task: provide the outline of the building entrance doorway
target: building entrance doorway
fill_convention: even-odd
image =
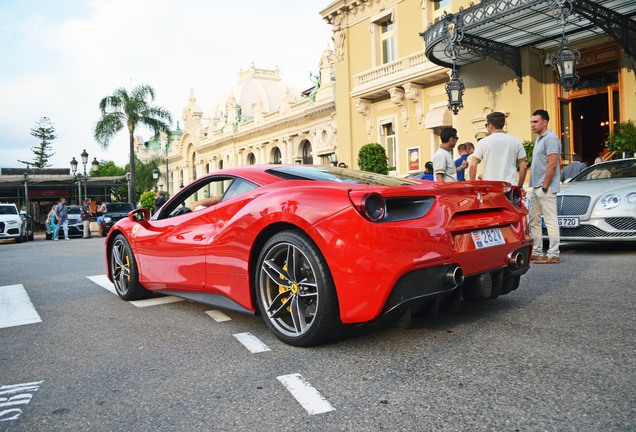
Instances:
[[[581,66],[577,71],[581,79],[576,87],[568,93],[564,93],[564,98],[560,99],[560,108],[559,119],[563,152],[563,163],[567,164],[571,162],[573,153],[579,154],[582,161],[589,165],[593,164],[596,157],[605,155],[607,151],[604,142],[609,132],[614,131],[614,125],[620,122],[620,100],[618,86],[619,79],[618,54],[615,44],[610,46],[596,47],[585,52],[581,52]]]

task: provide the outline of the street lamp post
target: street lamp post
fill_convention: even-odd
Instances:
[[[84,199],[88,198],[87,197],[87,185],[86,185],[88,177],[87,178],[86,166],[88,162],[88,156],[89,156],[85,149],[84,149],[80,156],[81,156],[82,161],[84,170],[83,174],[84,188]]]
[[[29,177],[28,173],[25,172],[23,175],[24,186],[25,192],[25,200],[26,210],[27,216],[29,213],[29,204],[28,187],[28,183]]]
[[[152,175],[155,182],[155,192],[159,191],[158,190],[158,185],[159,171],[155,168],[154,170],[153,168]]]
[[[77,174],[78,163],[75,158],[74,156],[73,158],[70,162],[72,172],[76,179],[78,184],[78,205],[81,205],[81,190],[82,192],[81,185],[81,180],[78,178],[81,177],[81,174]]]

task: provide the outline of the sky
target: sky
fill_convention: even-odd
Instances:
[[[116,135],[105,150],[93,138],[94,126],[100,117],[99,101],[119,87],[130,89],[142,83],[154,87],[156,99],[154,103],[170,111],[174,120],[183,126],[181,116],[192,88],[202,110],[206,112],[236,84],[239,71],[253,66],[265,69],[279,68],[284,84],[303,90],[312,87],[309,72],[317,73],[322,52],[331,45],[331,26],[322,19],[319,12],[330,4],[330,0],[275,0],[267,2],[250,0],[234,1],[201,0],[0,0],[0,168],[20,168],[26,166],[17,160],[33,161],[33,147],[39,146],[39,140],[29,134],[41,117],[49,117],[58,137],[52,143],[50,163],[52,168],[70,168],[71,158],[81,160],[80,155],[85,148],[90,160],[111,160],[122,166],[128,162],[128,135],[125,130]],[[147,140],[152,134],[144,129],[140,134]]]

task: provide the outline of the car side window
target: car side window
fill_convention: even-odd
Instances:
[[[229,190],[234,181],[234,177],[213,177],[192,184],[187,187],[178,194],[165,205],[161,209],[157,217],[159,219],[178,216],[192,211],[188,208],[194,203],[211,197],[222,196]]]

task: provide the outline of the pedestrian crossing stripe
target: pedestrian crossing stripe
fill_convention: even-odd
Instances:
[[[5,328],[43,322],[42,321],[22,284],[17,285],[11,285],[0,287],[0,328]]]
[[[148,299],[133,301],[128,302],[137,307],[145,307],[184,301],[184,299],[173,296],[166,296],[164,297],[160,297]],[[105,275],[88,276],[86,277],[90,280],[114,294],[117,295],[115,288],[113,284],[108,278],[108,276],[104,274]]]

